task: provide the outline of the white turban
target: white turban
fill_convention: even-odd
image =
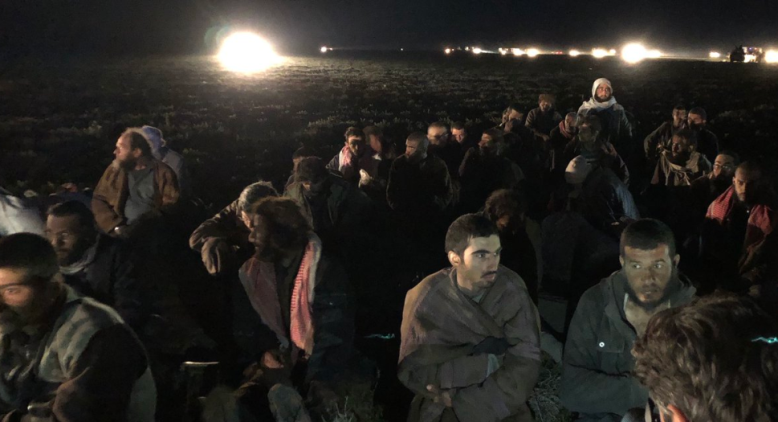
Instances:
[[[568,184],[577,185],[583,184],[588,175],[592,170],[592,166],[584,157],[579,155],[570,161],[565,171],[565,179]]]

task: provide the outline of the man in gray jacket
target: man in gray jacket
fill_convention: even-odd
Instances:
[[[680,257],[676,252],[673,232],[659,220],[643,219],[630,224],[621,235],[620,252],[621,269],[585,292],[579,303],[571,323],[566,343],[560,392],[560,399],[568,409],[579,414],[579,421],[598,422],[617,422],[632,409],[644,409],[648,396],[647,390],[633,377],[634,359],[630,351],[637,337],[643,334],[651,317],[662,310],[689,303],[697,291],[677,270]]]

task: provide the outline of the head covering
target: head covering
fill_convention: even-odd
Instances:
[[[607,102],[601,102],[596,99],[596,91],[599,86],[604,84],[608,86],[612,89],[612,84],[607,78],[599,78],[592,84],[592,97],[587,101],[583,103],[579,109],[578,113],[585,116],[590,110],[599,111],[611,107],[617,103],[616,99],[612,96]]]
[[[568,184],[578,185],[579,184],[583,184],[592,169],[592,165],[587,161],[585,157],[579,155],[570,161],[565,171],[565,179]]]
[[[149,141],[152,150],[152,154],[156,159],[161,159],[161,150],[167,145],[163,137],[162,131],[158,128],[146,125],[141,128],[142,132],[145,134]]]

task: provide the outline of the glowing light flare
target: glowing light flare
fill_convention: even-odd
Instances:
[[[720,59],[721,57],[721,53],[713,51],[712,50],[709,54],[709,58],[714,59]]]
[[[540,53],[541,52],[537,49],[535,48],[531,48],[527,50],[526,53],[528,57],[535,57],[539,55]]]
[[[504,48],[499,48],[498,50],[501,55],[507,55],[509,51],[508,49]]]
[[[767,63],[778,63],[778,51],[776,50],[769,50],[765,53],[764,60]]]
[[[581,55],[581,52],[577,50],[573,49],[575,50],[570,50],[568,54],[572,57],[577,57]]]
[[[520,56],[524,54],[524,51],[519,48],[512,48],[511,51],[514,56]]]
[[[607,50],[600,48],[594,48],[592,51],[592,56],[598,59],[604,58],[605,57],[609,55],[609,53]]]
[[[324,46],[323,45],[320,49],[321,53],[326,53],[328,51],[328,47]]]
[[[648,52],[644,46],[636,43],[632,43],[627,45],[623,47],[621,55],[623,60],[628,63],[633,64],[638,63],[642,61],[648,57]]]
[[[647,56],[645,57],[652,59],[657,59],[662,57],[663,55],[661,52],[661,51],[655,49],[647,52]]]
[[[265,70],[281,61],[281,59],[275,52],[269,43],[254,33],[246,32],[240,32],[229,35],[223,42],[217,57],[221,63],[227,70],[244,73],[252,73]]]
[[[472,49],[472,52],[477,55],[481,54],[484,51],[481,49],[482,48],[476,47]]]
[[[452,50],[450,48],[446,48],[444,51],[444,53],[448,55],[449,54],[451,54]]]

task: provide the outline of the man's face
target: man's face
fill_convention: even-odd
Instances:
[[[728,179],[734,175],[736,167],[735,166],[735,161],[733,157],[727,155],[719,154],[714,161],[713,168],[712,172],[715,179],[721,179],[725,180]]]
[[[455,141],[461,144],[465,141],[467,134],[466,135],[466,130],[464,128],[460,129],[452,129],[452,135]]]
[[[356,136],[349,136],[346,142],[346,146],[347,146],[354,156],[359,157],[363,154],[366,149],[366,146],[364,138]]]
[[[479,145],[480,151],[485,155],[492,155],[496,154],[497,147],[496,143],[490,135],[483,133]]]
[[[547,113],[548,112],[552,109],[553,105],[551,102],[545,100],[541,100],[540,102],[539,100],[539,107],[543,113]]]
[[[36,298],[39,294],[38,290],[33,287],[29,282],[24,270],[11,268],[0,268],[0,302],[5,306],[9,308],[16,314],[24,319],[28,319],[36,313],[35,310]]]
[[[58,217],[56,216],[48,216],[46,224],[45,234],[48,239],[54,248],[60,266],[67,266],[79,260],[87,249],[91,246],[94,240],[89,238],[92,235],[80,225],[76,215]]]
[[[120,137],[117,141],[114,152],[115,158],[115,162],[121,167],[125,169],[130,169],[134,167],[140,155],[140,151],[131,149],[131,145],[128,137]]]
[[[733,183],[739,201],[744,203],[754,205],[756,201],[760,187],[761,171],[745,171],[742,169],[737,169],[733,179]]]
[[[671,151],[673,162],[677,164],[685,163],[689,156],[690,152],[690,144],[688,140],[684,138],[677,136],[673,136],[672,140]]]
[[[627,278],[629,286],[629,294],[636,304],[647,309],[653,309],[664,301],[670,292],[670,284],[675,274],[677,265],[680,259],[679,255],[670,256],[669,247],[661,243],[657,248],[650,250],[644,250],[626,246],[620,260],[624,272]]]
[[[477,237],[470,239],[468,246],[462,254],[458,265],[454,265],[460,277],[468,283],[473,289],[478,290],[489,287],[494,283],[500,260],[501,249],[502,251],[499,235],[492,235],[489,237]]]
[[[692,129],[700,129],[704,127],[706,123],[706,119],[705,121],[702,116],[698,114],[690,113],[687,118],[688,124]]]
[[[376,135],[369,135],[369,143],[370,147],[373,151],[377,153],[381,153],[382,151],[382,145],[378,136]]]
[[[600,84],[595,91],[596,95],[596,100],[602,102],[610,100],[612,93],[612,89],[609,85],[605,84]]]
[[[507,116],[507,121],[514,120],[519,120],[519,121],[523,120],[524,116],[522,112],[518,110],[513,109],[509,109],[506,118]]]
[[[565,119],[565,126],[566,130],[570,133],[576,133],[578,130],[578,118],[570,116],[566,116]]]
[[[252,218],[249,228],[251,231],[249,235],[249,240],[255,247],[255,252],[254,256],[258,259],[264,261],[272,261],[277,255],[277,253],[269,243],[269,234],[268,229],[263,217],[255,214]]]
[[[677,127],[684,125],[687,119],[687,110],[674,109],[672,113],[673,121],[674,126]]]
[[[318,196],[325,193],[327,186],[327,180],[326,178],[318,182],[304,181],[300,183],[304,191],[304,195],[309,198]]]
[[[443,127],[436,127],[432,126],[428,128],[427,137],[429,140],[431,145],[444,146],[446,145],[449,139],[449,134],[447,128]]]
[[[579,140],[583,142],[594,142],[596,138],[597,134],[592,128],[591,126],[585,123],[581,123],[579,127],[578,134]]]
[[[411,162],[415,162],[420,160],[423,153],[420,149],[420,142],[416,141],[406,140],[406,146],[405,155]]]

